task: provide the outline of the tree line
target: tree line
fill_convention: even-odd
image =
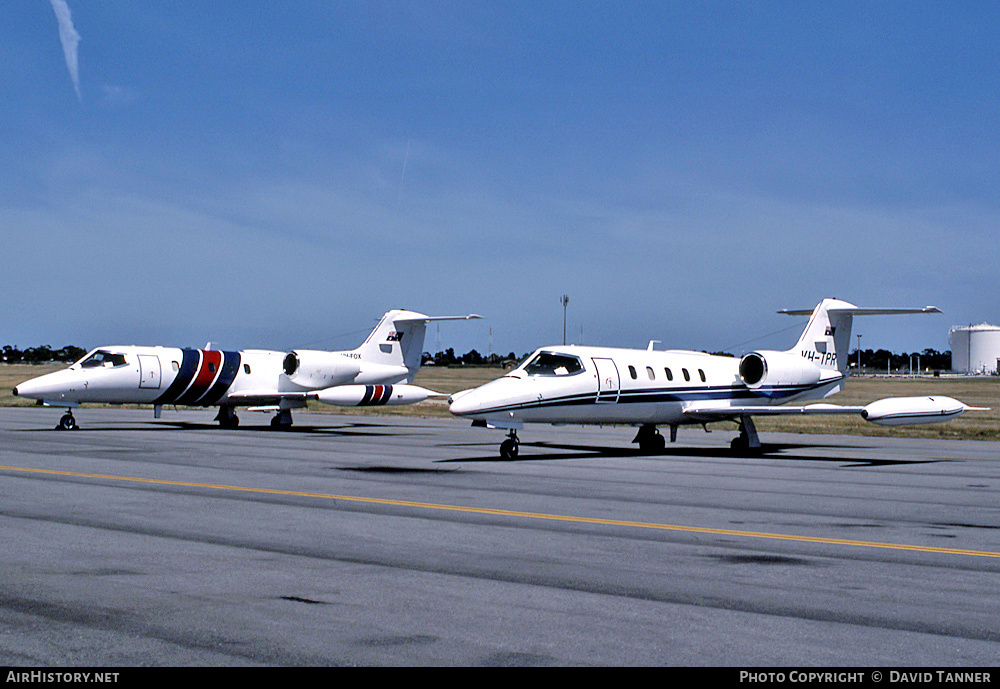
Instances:
[[[893,353],[883,349],[875,350],[860,350],[860,365],[862,370],[884,371],[888,370],[899,371],[905,371],[909,370],[920,371],[928,370],[935,371],[947,371],[951,369],[951,351],[941,352],[928,348],[921,352],[905,353]],[[849,362],[852,368],[856,369],[858,365],[858,350],[854,350],[850,356]]]
[[[431,364],[441,366],[464,365],[491,366],[499,366],[516,361],[527,356],[517,357],[513,351],[505,356],[494,353],[485,356],[473,349],[462,355],[457,355],[452,347],[435,354],[423,352],[421,365]]]
[[[888,369],[893,371],[906,370],[931,370],[946,371],[951,369],[951,351],[940,352],[929,347],[920,352],[906,353],[894,353],[884,349],[874,350],[860,350],[860,366],[862,370],[884,371]],[[473,365],[496,366],[518,361],[525,358],[527,354],[517,357],[514,352],[505,355],[492,354],[484,356],[474,349],[463,355],[456,355],[455,350],[451,348],[434,354],[423,352],[422,363],[445,366],[454,365]],[[849,356],[849,366],[856,371],[859,363],[859,351],[854,349]],[[734,357],[733,354],[726,352],[712,352],[713,355]]]
[[[75,346],[69,345],[54,351],[50,346],[30,347],[22,350],[14,346],[7,345],[3,347],[2,354],[0,360],[5,363],[32,363],[30,364],[53,362],[73,363],[86,354],[87,350]]]
[[[875,350],[860,350],[860,366],[862,370],[884,371],[888,370],[924,370],[951,370],[951,351],[941,352],[928,348],[920,352],[906,353],[894,353],[883,349]],[[0,361],[7,363],[27,363],[31,364],[53,362],[72,363],[84,356],[87,350],[71,345],[58,349],[53,349],[47,345],[22,349],[8,345],[3,347]],[[526,356],[517,357],[514,352],[504,355],[493,353],[485,356],[474,349],[458,356],[452,347],[435,354],[423,352],[422,363],[443,366],[468,365],[485,366],[499,366],[519,361]],[[854,349],[849,356],[850,367],[856,370],[859,363],[859,351]],[[727,353],[720,352],[716,354],[732,356]]]

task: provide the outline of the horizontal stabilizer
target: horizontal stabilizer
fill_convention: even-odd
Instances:
[[[932,306],[927,306],[920,308],[893,308],[844,306],[846,307],[832,307],[827,309],[827,313],[842,313],[854,316],[877,315],[897,315],[927,313],[941,313],[939,308]],[[812,308],[808,309],[782,309],[776,313],[795,316],[808,316],[812,315],[815,309]]]
[[[476,314],[469,314],[461,316],[424,316],[404,318],[397,318],[393,319],[393,323],[412,323],[423,322],[423,323],[439,321],[464,320],[482,319],[483,316]]]

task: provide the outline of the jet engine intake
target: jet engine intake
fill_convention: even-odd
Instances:
[[[283,370],[291,382],[301,387],[311,389],[323,389],[353,381],[360,371],[360,361],[352,359],[342,353],[311,350],[293,350],[286,355],[283,362]]]
[[[812,385],[820,380],[822,372],[820,368],[810,361],[792,353],[773,351],[751,352],[743,356],[739,365],[739,376],[744,385],[753,390],[777,386],[800,385]]]

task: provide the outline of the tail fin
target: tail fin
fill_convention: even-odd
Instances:
[[[922,313],[942,313],[936,307],[928,306],[921,308],[863,308],[840,300],[827,298],[810,311],[806,310],[782,310],[778,313],[797,316],[812,315],[796,346],[788,352],[798,354],[812,361],[821,368],[846,373],[853,317],[860,315],[892,315]]]
[[[392,310],[384,314],[381,320],[362,345],[353,351],[365,362],[394,366],[404,366],[408,369],[410,381],[420,366],[427,323],[434,321],[479,319],[478,315],[432,317],[406,310]]]

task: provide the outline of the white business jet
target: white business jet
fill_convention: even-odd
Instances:
[[[539,349],[507,375],[477,388],[453,394],[449,400],[451,414],[473,419],[473,425],[509,430],[508,437],[500,446],[500,456],[508,460],[518,456],[518,432],[527,421],[560,424],[626,424],[640,427],[635,438],[642,452],[661,452],[666,444],[656,425],[669,425],[671,442],[676,440],[678,426],[729,420],[739,424],[740,435],[731,442],[734,450],[753,454],[761,445],[752,419],[753,415],[858,414],[870,422],[883,425],[925,424],[947,421],[973,408],[951,398],[938,396],[881,399],[861,408],[818,403],[805,406],[778,406],[791,402],[825,398],[841,390],[845,383],[853,316],[922,313],[941,313],[935,306],[918,309],[863,308],[835,299],[824,299],[813,311],[785,310],[778,312],[795,316],[812,315],[796,346],[786,351],[756,351],[737,358],[681,350],[653,351],[653,341],[646,350],[581,346],[553,346]]]
[[[272,426],[292,425],[291,409],[305,407],[309,400],[340,406],[398,405],[418,402],[438,394],[410,383],[420,366],[426,326],[433,321],[474,319],[479,315],[432,317],[406,310],[388,311],[361,346],[351,351],[294,350],[290,352],[261,350],[226,351],[155,346],[105,346],[94,350],[67,368],[26,381],[14,388],[14,395],[34,399],[47,406],[68,408],[56,428],[69,429],[78,428],[71,410],[83,403],[152,404],[157,419],[164,405],[220,407],[216,420],[225,428],[235,428],[240,423],[234,409],[244,407],[257,411],[275,411]]]

